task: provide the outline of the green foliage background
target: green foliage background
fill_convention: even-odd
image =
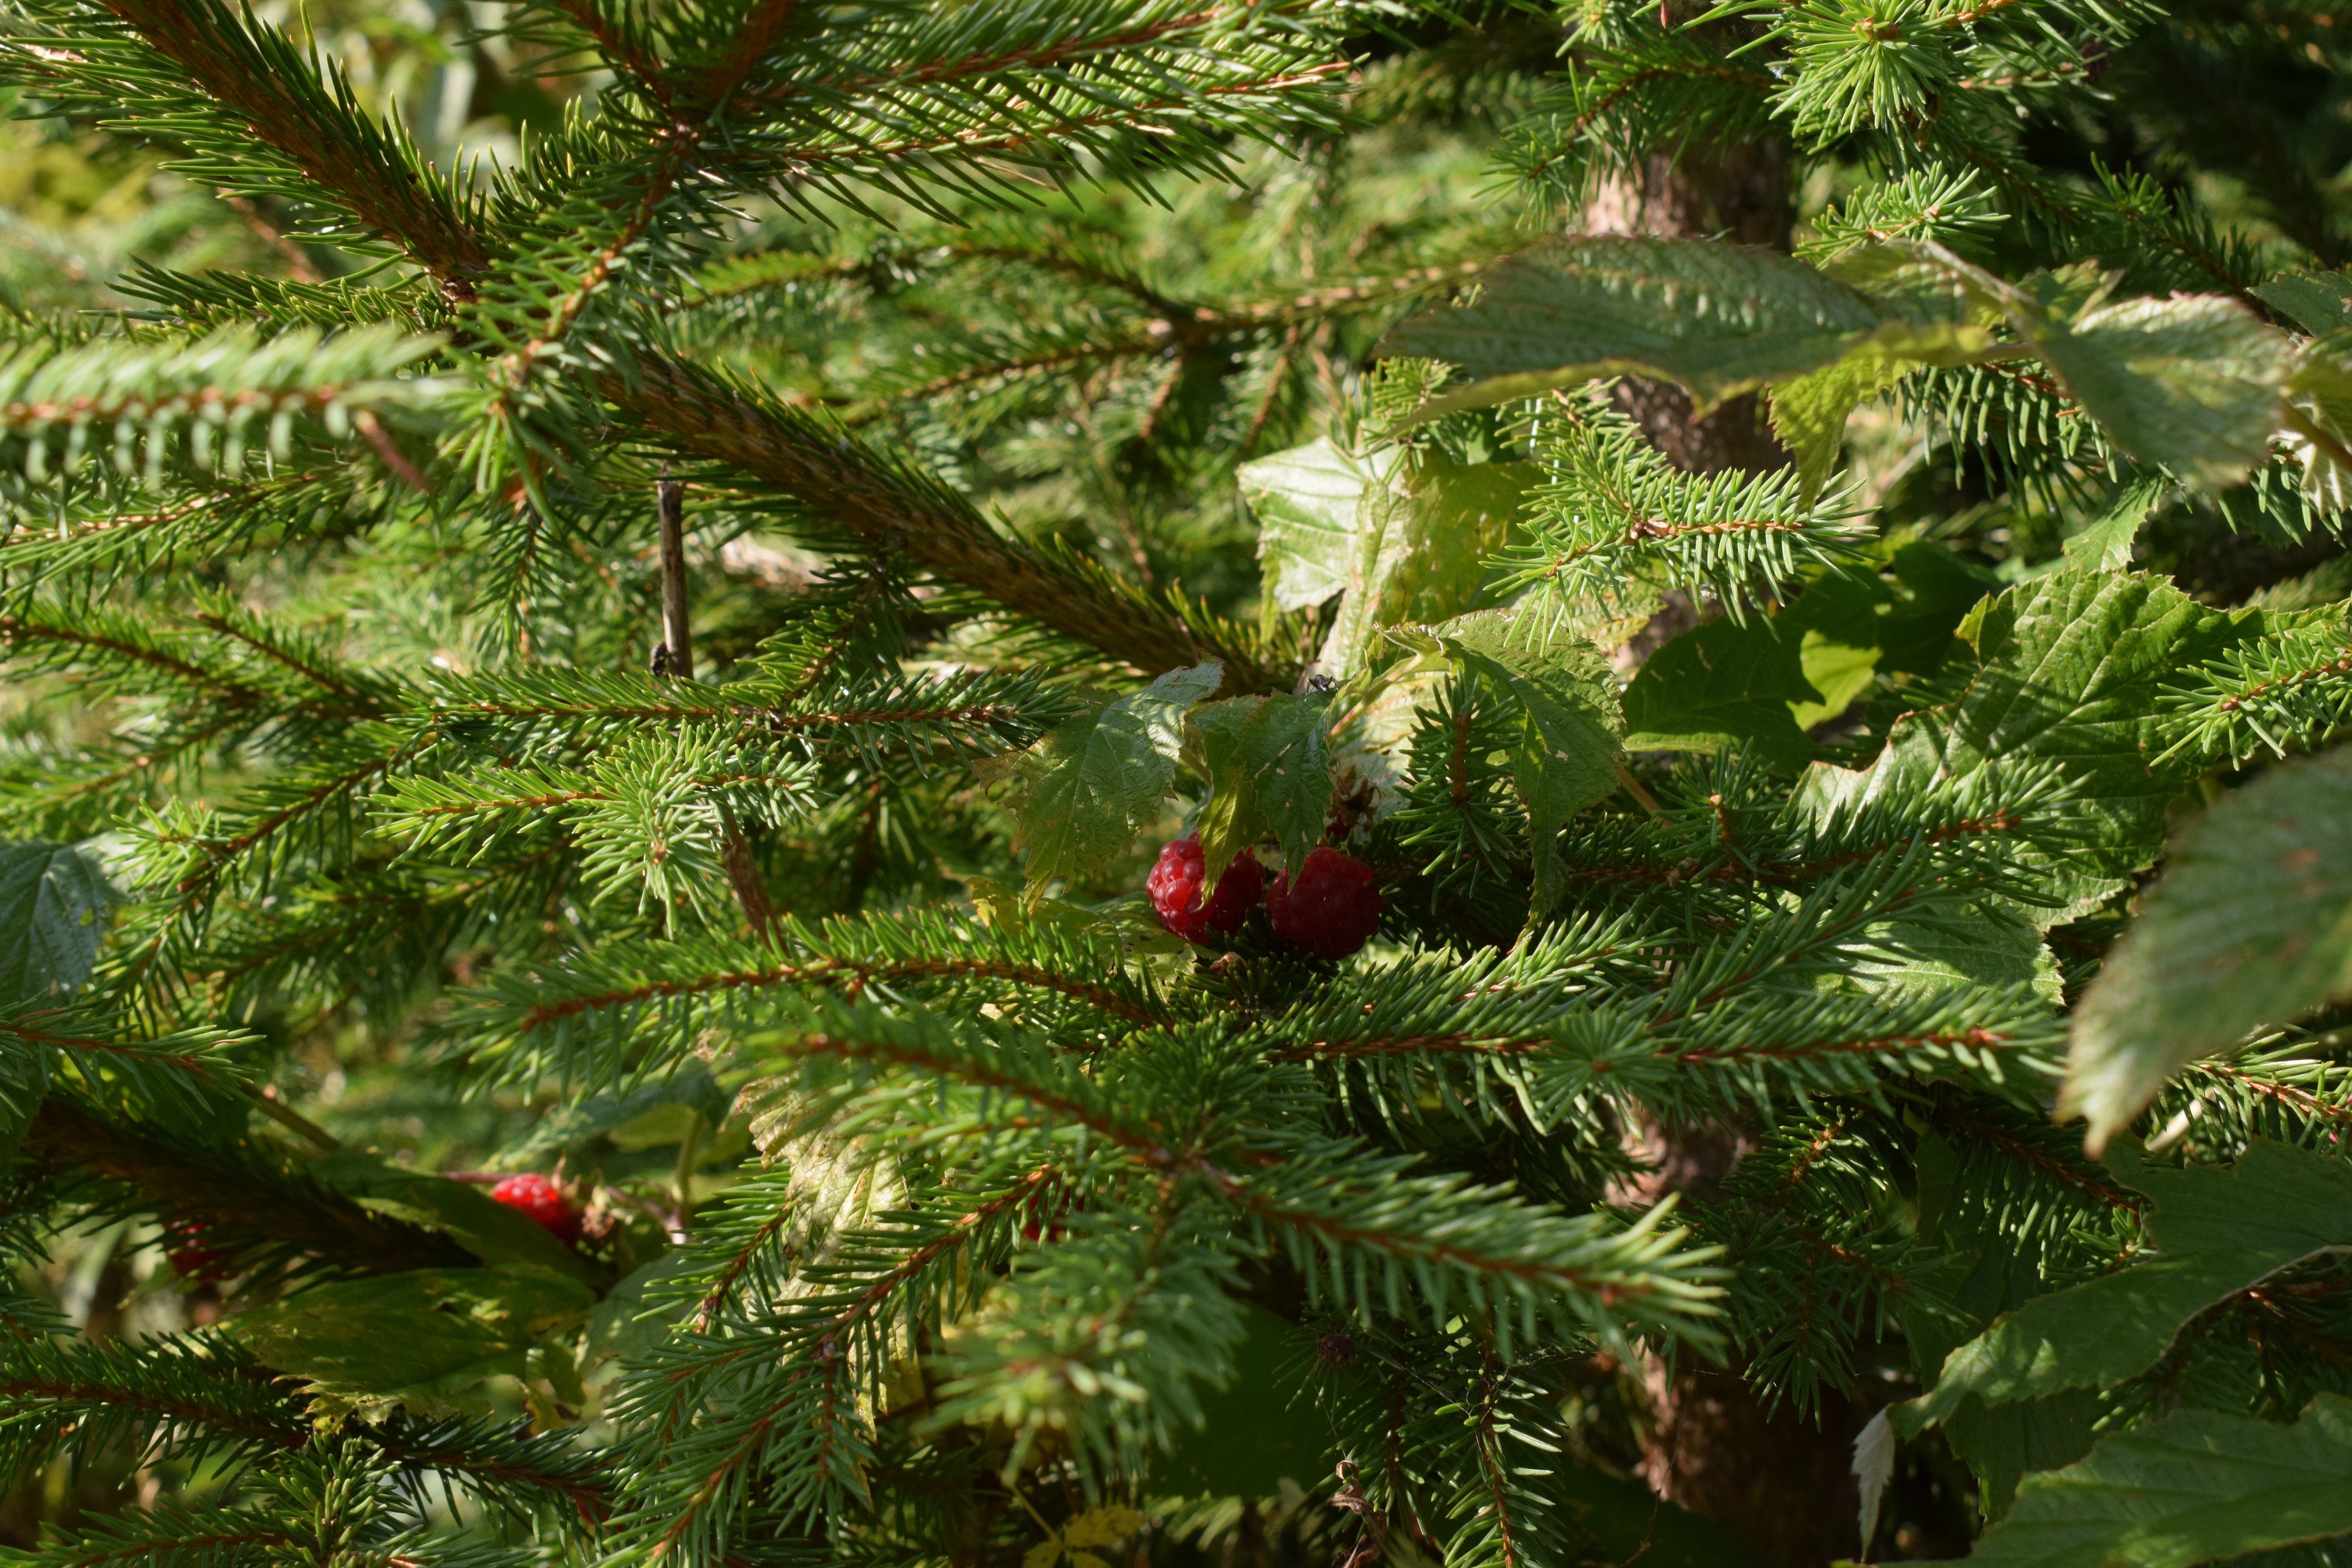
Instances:
[[[0,1304],[0,1531],[25,1563],[1005,1563],[1825,1561],[1661,1473],[1676,1381],[1716,1365],[1778,1423],[1744,1462],[1828,1445],[1858,1482],[1760,1510],[1833,1521],[1842,1552],[2045,1564],[2330,1562],[2352,1531],[2342,1013],[2352,952],[2347,502],[2352,374],[2339,16],[2214,0],[1426,8],[1400,4],[334,5],[237,13],[212,0],[12,0],[0,241],[0,1229],[18,1285]],[[1382,935],[1336,967],[1248,926],[1213,951],[1170,937],[1139,892],[1160,844],[1193,831],[1214,865],[1341,845],[1381,876]],[[1581,231],[1627,184],[1739,152],[1781,171],[1790,247]],[[1768,423],[1784,463],[1694,474],[1657,449],[1636,386]],[[517,1171],[552,1175],[587,1217],[574,1248],[485,1196]],[[1661,1155],[1713,1138],[1738,1162],[1677,1193]]]

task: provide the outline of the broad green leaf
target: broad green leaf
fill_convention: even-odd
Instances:
[[[1205,1422],[1155,1467],[1155,1479],[1170,1495],[1275,1496],[1285,1479],[1307,1486],[1329,1470],[1324,1456],[1335,1435],[1295,1371],[1295,1350],[1305,1332],[1260,1306],[1241,1307],[1246,1335],[1232,1349],[1234,1377],[1222,1390],[1203,1390],[1200,1401]]]
[[[1916,1150],[1918,1242],[1947,1259],[1920,1291],[1900,1293],[1896,1304],[1916,1376],[1931,1386],[1949,1354],[1995,1320],[2053,1288],[2042,1270],[2047,1259],[2040,1249],[2009,1245],[1998,1208],[1989,1213],[1980,1200],[1983,1178],[1955,1145],[1931,1129],[1921,1136]],[[1948,1443],[1979,1480],[1979,1505],[1990,1519],[2004,1514],[2023,1473],[2068,1464],[2089,1450],[2101,1408],[2096,1396],[2088,1390],[2068,1390],[2040,1400],[1990,1406],[1971,1395],[1940,1422]],[[1926,1295],[1941,1299],[1937,1311],[1918,1305]]]
[[[2104,516],[2064,541],[2063,549],[2071,570],[2112,572],[2128,571],[2138,528],[2164,500],[2173,487],[2171,480],[2161,476],[2138,480],[2123,488]]]
[[[2284,339],[2236,300],[2210,296],[2129,299],[2093,310],[2066,329],[2034,332],[2035,348],[2082,405],[2123,449],[2147,465],[2161,465],[2189,482],[2211,490],[2239,483],[2262,457],[2277,422],[2291,357]]]
[[[2012,904],[1988,898],[1972,905],[1963,925],[1899,921],[1872,927],[1871,939],[1888,947],[1887,955],[1863,956],[1841,973],[1846,981],[1874,990],[1926,987],[1946,991],[1962,988],[2029,989],[2054,1009],[2062,1000],[2061,977],[2035,921]]]
[[[1893,1412],[1896,1429],[1912,1434],[1951,1415],[1971,1395],[1990,1405],[2041,1399],[2068,1389],[2113,1387],[2153,1367],[2186,1323],[2211,1306],[2309,1257],[2352,1248],[2352,1165],[2279,1142],[2256,1139],[2234,1167],[2139,1168],[2135,1157],[2118,1157],[2119,1179],[2154,1200],[2147,1228],[2153,1256],[2106,1276],[2031,1300],[1950,1354],[1930,1391]]]
[[[1193,825],[1203,852],[1205,887],[1212,889],[1236,856],[1273,833],[1261,809],[1242,740],[1245,727],[1268,699],[1255,695],[1201,705],[1186,716],[1182,760],[1209,785],[1209,793]]]
[[[2233,1414],[2192,1409],[2104,1438],[2087,1457],[2063,1469],[2025,1479],[2011,1513],[1978,1542],[1968,1562],[2010,1568],[2182,1568],[2352,1532],[2352,1399],[2323,1392],[2291,1427]]]
[[[400,1406],[425,1414],[450,1410],[456,1398],[490,1375],[522,1373],[529,1351],[546,1336],[580,1321],[594,1303],[593,1291],[564,1275],[530,1266],[471,1270],[428,1270],[335,1281],[236,1315],[226,1327],[265,1364],[305,1381],[315,1416],[329,1420],[354,1414],[372,1419]]]
[[[1861,403],[1893,387],[1911,366],[1884,355],[1860,352],[1772,387],[1769,399],[1769,416],[1774,434],[1797,461],[1802,494],[1809,500],[1819,496],[1835,468],[1849,417]]]
[[[2325,509],[2340,512],[2352,504],[2352,468],[2341,455],[2352,447],[2352,358],[2344,353],[2348,335],[2341,329],[2326,340],[2305,344],[2287,391],[2292,415],[2283,441],[2305,468],[2304,489]]]
[[[1250,715],[1240,737],[1242,759],[1259,815],[1281,848],[1286,868],[1296,875],[1309,850],[1322,840],[1329,818],[1333,794],[1328,714],[1324,701],[1315,696],[1279,695],[1267,699]]]
[[[2352,275],[2341,271],[2323,274],[2302,274],[2279,277],[2255,287],[2252,292],[2268,305],[2285,315],[2315,337],[2352,326]]]
[[[595,1140],[651,1114],[667,1111],[698,1114],[711,1127],[725,1122],[733,1099],[698,1062],[657,1082],[646,1082],[625,1092],[605,1090],[581,1103],[556,1110],[534,1124],[523,1137],[499,1149],[495,1168],[511,1170],[544,1169],[561,1156],[584,1155]]]
[[[1536,872],[1534,907],[1539,914],[1556,902],[1563,885],[1556,839],[1571,816],[1613,790],[1623,721],[1606,664],[1589,642],[1554,619],[1515,608],[1465,615],[1437,629],[1453,653],[1514,696],[1528,713],[1528,730],[1512,755],[1514,783],[1528,812],[1531,852]]]
[[[2352,747],[2281,765],[2226,797],[2178,837],[2162,878],[2143,898],[2137,918],[2111,952],[2074,1014],[2062,1110],[2086,1115],[2094,1145],[2129,1122],[2169,1076],[2190,1060],[2228,1049],[2258,1025],[2284,1022],[2352,988]]]
[[[589,1313],[583,1337],[583,1359],[591,1365],[611,1358],[640,1356],[660,1346],[675,1324],[691,1310],[693,1270],[686,1252],[673,1247],[615,1282]]]
[[[1154,821],[1172,785],[1185,712],[1214,693],[1222,679],[1222,667],[1213,662],[1162,674],[1146,690],[1111,703],[1097,714],[1077,716],[1060,726],[1023,759],[1018,773],[1024,787],[1015,811],[1032,892],[1056,877],[1083,876],[1124,850],[1137,832]]]
[[[1437,452],[1421,452],[1381,486],[1366,488],[1357,517],[1358,529],[1344,601],[1318,658],[1324,671],[1339,679],[1354,674],[1380,631],[1401,623],[1441,622],[1469,609],[1484,579],[1486,560],[1505,548],[1522,496],[1538,475],[1530,463],[1461,465]]]
[[[1801,731],[1843,714],[1854,700],[1873,687],[1880,650],[1874,646],[1856,647],[1831,640],[1818,630],[1804,631],[1800,648],[1800,667],[1804,682],[1820,694],[1820,702],[1794,702],[1789,705],[1792,719]]]
[[[42,842],[0,843],[0,1009],[62,998],[88,978],[106,928],[107,909],[118,899],[95,858],[82,848]]]
[[[1783,256],[1717,242],[1593,236],[1549,243],[1499,264],[1486,275],[1475,303],[1423,313],[1389,333],[1381,352],[1441,358],[1467,371],[1473,384],[1429,402],[1415,417],[1420,422],[1602,376],[1630,374],[1673,380],[1688,388],[1702,410],[1759,385],[1788,383],[1775,415],[1810,491],[1827,475],[1845,415],[1861,397],[1909,363],[1959,364],[2000,351],[1977,317],[2002,314],[2121,448],[2207,489],[2242,481],[2276,429],[2292,357],[2285,339],[2236,300],[2212,295],[2096,303],[2114,277],[2083,266],[2010,285],[1928,242],[1878,246],[1841,259],[1834,277]]]
[[[1546,1487],[1591,1537],[1598,1554],[1589,1560],[1615,1564],[1640,1564],[1640,1568],[1762,1568],[1768,1559],[1717,1522],[1666,1503],[1639,1481],[1563,1462],[1554,1462]]]
[[[1319,658],[1335,676],[1351,673],[1377,630],[1404,622],[1440,621],[1469,608],[1483,580],[1487,559],[1504,549],[1523,495],[1539,476],[1529,463],[1460,464],[1442,453],[1388,446],[1358,457],[1326,439],[1244,465],[1239,472],[1243,491],[1261,520],[1260,549],[1275,604],[1288,612],[1320,604],[1341,591],[1347,595]]]
[[[1260,520],[1259,557],[1264,562],[1275,603],[1292,612],[1319,604],[1349,585],[1354,560],[1360,504],[1365,489],[1384,486],[1402,455],[1392,448],[1360,460],[1324,439],[1241,465],[1235,472],[1242,492]]]
[[[1743,624],[1722,619],[1709,622],[1666,643],[1643,666],[1622,695],[1628,750],[1712,750],[1748,743],[1784,766],[1801,766],[1811,749],[1791,714],[1791,704],[1820,703],[1823,695],[1806,681],[1801,664],[1801,636],[1772,617],[1752,616]]]
[[[1953,653],[1966,651],[1953,633],[1970,610],[2001,587],[1992,575],[1967,562],[1948,547],[1933,542],[1914,542],[1896,550],[1892,567],[1902,594],[1881,613],[1874,643],[1883,650],[1878,668],[1891,674],[1936,674]]]
[[[309,1173],[373,1210],[446,1233],[486,1264],[531,1266],[565,1275],[593,1289],[602,1286],[608,1275],[526,1216],[492,1199],[479,1186],[431,1173],[407,1169],[352,1148],[331,1150],[310,1163]]]
[[[1236,698],[1196,707],[1187,721],[1184,761],[1211,784],[1211,792],[1196,821],[1211,884],[1243,850],[1271,837],[1281,845],[1286,864],[1295,873],[1307,852],[1324,835],[1333,795],[1325,700],[1316,696],[1280,695]]]
[[[2157,576],[2057,571],[1982,601],[1961,621],[1958,633],[1976,651],[1977,669],[1957,702],[1897,719],[1877,759],[1858,774],[1817,768],[1803,785],[1800,799],[1825,810],[1832,803],[1890,799],[2015,758],[2055,765],[2066,776],[2074,841],[2062,854],[2021,847],[2021,858],[2038,867],[2049,894],[2067,901],[2043,916],[2062,920],[2096,906],[2155,859],[2162,845],[2166,807],[2199,763],[2185,757],[2151,768],[2166,749],[2159,695],[2179,668],[2210,657],[2258,630],[2261,612],[2210,612]]]
[[[1961,624],[1960,634],[1977,651],[1979,668],[1958,704],[1936,715],[1941,766],[1957,776],[2003,758],[2030,758],[2058,764],[2072,781],[2090,841],[2074,858],[2082,898],[2102,898],[2154,860],[2162,844],[2166,807],[2197,764],[2186,758],[2152,769],[2148,760],[2162,754],[2158,692],[2180,666],[2212,655],[2246,634],[2250,619],[2207,610],[2158,575],[2059,572],[2020,586],[1982,604]]]
[[[1829,363],[1881,326],[1882,311],[1863,297],[1801,263],[1771,252],[1717,243],[1605,236],[1551,242],[1501,263],[1486,275],[1475,304],[1424,312],[1390,331],[1379,352],[1439,358],[1461,367],[1475,384],[1434,400],[1422,411],[1424,419],[1602,376],[1630,373],[1677,381],[1705,407],[1769,382],[1790,379]]]

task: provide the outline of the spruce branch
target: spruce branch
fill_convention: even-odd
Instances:
[[[62,3],[44,11],[56,34],[22,40],[18,49],[51,89],[70,99],[90,98],[110,110],[136,104],[166,109],[186,134],[218,147],[232,141],[248,150],[255,138],[286,160],[283,173],[235,156],[203,155],[190,171],[238,195],[285,195],[313,204],[323,192],[348,204],[356,234],[320,235],[393,244],[435,275],[452,299],[470,298],[474,281],[493,264],[494,251],[478,232],[478,216],[447,177],[435,174],[405,136],[366,115],[338,72],[322,78],[318,65],[275,27],[236,16],[217,0],[106,0],[106,7],[128,32],[100,31],[89,22],[94,7]],[[188,80],[212,99],[188,102]]]
[[[206,1145],[174,1138],[159,1124],[106,1117],[61,1095],[52,1095],[30,1121],[23,1136],[23,1156],[31,1169],[79,1176],[100,1184],[100,1201],[129,1210],[202,1222],[213,1229],[235,1216],[236,1229],[221,1231],[224,1242],[255,1261],[298,1268],[313,1260],[341,1270],[384,1273],[421,1268],[470,1266],[473,1255],[439,1232],[374,1213],[306,1177],[256,1144]]]
[[[709,461],[776,487],[801,515],[876,550],[903,553],[926,569],[974,590],[1011,611],[1151,673],[1215,659],[1224,665],[1228,688],[1241,692],[1286,689],[1292,680],[1244,630],[1184,601],[1144,594],[1088,563],[998,535],[963,497],[929,476],[883,460],[807,414],[776,405],[749,388],[672,359],[640,362],[633,376],[605,389],[618,409],[682,456]]]

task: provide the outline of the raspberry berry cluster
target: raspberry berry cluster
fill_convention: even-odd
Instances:
[[[1241,854],[1228,866],[1204,903],[1202,894],[1206,879],[1204,852],[1195,833],[1166,844],[1146,884],[1159,917],[1169,930],[1191,943],[1208,944],[1213,934],[1229,936],[1240,930],[1251,910],[1263,904],[1274,936],[1326,961],[1339,960],[1360,950],[1378,928],[1382,905],[1372,869],[1329,845],[1310,850],[1295,879],[1283,870],[1268,884],[1265,869],[1251,853]]]

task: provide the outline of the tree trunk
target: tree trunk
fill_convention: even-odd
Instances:
[[[1825,1393],[1818,1424],[1764,1406],[1735,1366],[1717,1369],[1687,1355],[1673,1365],[1654,1358],[1636,1367],[1651,1416],[1641,1471],[1654,1491],[1675,1505],[1714,1519],[1784,1568],[1814,1568],[1858,1552],[1850,1453],[1864,1416],[1835,1393]],[[1785,250],[1792,217],[1787,152],[1776,141],[1732,147],[1687,147],[1679,157],[1654,152],[1633,172],[1603,183],[1585,213],[1587,233],[1718,238]],[[1700,419],[1687,392],[1671,384],[1631,379],[1619,384],[1615,399],[1658,450],[1679,467],[1699,473],[1773,469],[1788,462],[1754,395],[1733,399]],[[1646,1124],[1631,1140],[1651,1172],[1621,1196],[1645,1204],[1675,1191],[1697,1203],[1712,1199],[1748,1146],[1735,1128]],[[1709,608],[1675,593],[1666,606],[1621,653],[1620,664],[1636,664],[1666,640],[1706,616]]]

